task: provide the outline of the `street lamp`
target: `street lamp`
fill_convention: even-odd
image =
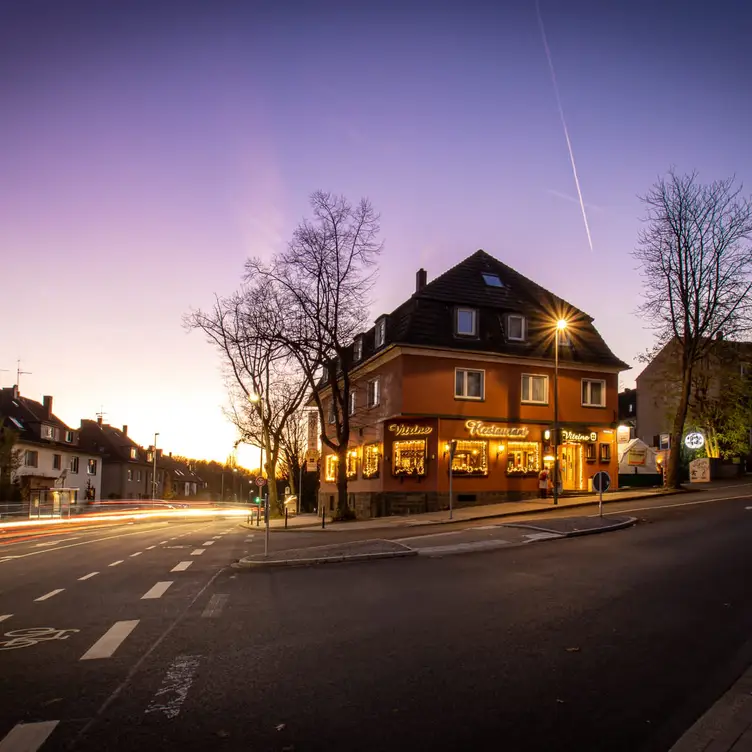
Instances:
[[[153,499],[157,499],[157,437],[160,435],[157,431],[154,435],[153,460]]]
[[[267,488],[266,496],[263,495],[263,485],[261,489],[262,498],[265,498],[264,508],[265,510],[265,546],[264,555],[268,556],[269,532],[269,491]],[[261,476],[263,479],[264,473],[263,456],[266,437],[265,430],[265,425],[262,413],[261,417],[262,429],[262,440],[260,450],[260,468]],[[262,397],[258,394],[254,392],[249,395],[250,403],[259,404],[259,409],[261,410]]]
[[[568,323],[564,318],[557,321],[555,332],[555,362],[554,385],[554,473],[553,496],[553,504],[558,506],[559,492],[560,465],[559,454],[559,423],[558,400],[558,372],[559,350],[559,343],[560,333],[567,329]]]

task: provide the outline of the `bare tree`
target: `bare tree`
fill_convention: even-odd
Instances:
[[[752,263],[752,203],[741,195],[742,188],[731,178],[707,184],[700,183],[696,173],[678,176],[672,169],[665,178],[661,178],[642,199],[646,209],[646,227],[640,234],[638,247],[633,255],[640,263],[644,287],[644,301],[640,308],[643,317],[655,327],[659,348],[675,337],[679,345],[679,397],[671,433],[671,451],[666,474],[667,486],[679,486],[679,448],[689,407],[695,366],[708,354],[714,340],[724,337],[733,339],[749,329],[752,319],[752,302],[750,298]]]
[[[287,421],[281,436],[282,458],[288,477],[291,488],[296,495],[300,495],[300,472],[305,460],[306,436],[305,412],[299,413]]]
[[[375,277],[375,264],[382,248],[378,238],[380,228],[378,216],[366,198],[354,206],[344,197],[318,191],[311,195],[312,219],[301,222],[286,250],[277,254],[268,266],[258,259],[250,259],[246,265],[246,281],[262,279],[272,283],[278,308],[285,312],[285,326],[279,340],[296,359],[305,376],[320,417],[322,442],[338,456],[337,480],[339,517],[347,515],[347,474],[346,459],[351,430],[348,408],[350,391],[351,348],[354,337],[366,328],[370,305],[370,294]]]
[[[305,395],[307,383],[295,361],[280,343],[279,331],[283,321],[282,309],[275,308],[267,280],[259,279],[227,298],[217,298],[211,312],[192,312],[186,319],[187,327],[201,330],[220,352],[227,377],[230,406],[226,413],[238,430],[239,442],[262,447],[268,483],[270,508],[281,513],[282,507],[278,497],[276,479],[282,439],[286,424],[297,412]]]

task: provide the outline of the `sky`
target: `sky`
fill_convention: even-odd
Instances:
[[[372,316],[391,311],[413,292],[416,269],[426,268],[429,281],[480,247],[594,317],[596,326],[617,356],[636,367],[621,376],[622,386],[631,386],[654,335],[635,314],[641,295],[641,279],[632,256],[644,212],[638,197],[672,166],[708,181],[733,175],[752,186],[748,33],[752,10],[744,0],[719,0],[711,5],[683,0],[539,0],[592,236],[590,249],[533,0],[380,3],[128,0],[119,2],[5,0],[0,11],[0,369],[0,385],[12,386],[21,359],[21,393],[36,400],[51,393],[57,415],[72,426],[99,413],[146,446],[158,430],[164,451],[222,461],[231,452],[236,434],[221,412],[227,401],[218,355],[199,333],[186,331],[182,316],[237,288],[248,256],[267,258],[285,246],[317,189],[369,200],[381,215],[383,248]],[[252,465],[254,453],[241,449],[240,464]]]

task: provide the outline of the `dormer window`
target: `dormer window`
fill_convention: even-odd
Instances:
[[[42,430],[42,434],[44,438],[53,439],[55,435],[53,427],[45,425]]]
[[[526,321],[525,316],[518,314],[511,314],[507,316],[507,339],[511,341],[525,341],[526,337]]]
[[[477,336],[477,309],[459,307],[456,309],[455,320],[455,334],[458,336],[464,336],[473,337]]]
[[[375,348],[380,348],[385,344],[386,318],[381,318],[376,322],[375,333]]]
[[[360,334],[354,341],[353,352],[353,358],[354,362],[358,362],[362,359],[363,353],[363,339]]]
[[[504,286],[500,278],[497,274],[489,273],[483,273],[482,276],[484,281],[487,286],[492,287],[502,288]]]
[[[137,448],[133,447],[131,447],[130,452],[130,459],[137,459],[138,457],[138,453]]]
[[[74,437],[74,432],[69,430],[65,432],[65,441],[68,443],[73,443]]]

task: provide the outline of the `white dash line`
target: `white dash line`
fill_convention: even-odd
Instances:
[[[0,752],[36,752],[45,742],[60,722],[56,720],[30,723],[18,723],[0,742]]]
[[[171,569],[171,572],[178,572],[186,570],[192,565],[193,561],[181,561],[176,566]]]
[[[0,622],[4,621],[12,617],[14,615],[12,614],[3,614],[5,615],[0,615]]]
[[[192,551],[191,556],[196,556],[201,555],[204,553],[205,549],[203,548],[199,548]]]
[[[34,598],[35,602],[39,602],[47,600],[64,591],[64,589],[56,589],[49,592],[44,595],[39,597],[35,599]]]
[[[173,583],[172,581],[159,581],[143,595],[140,599],[157,599],[161,597]]]
[[[108,565],[109,567],[113,567],[123,563],[124,560],[117,560]]]
[[[130,555],[130,557],[135,557],[141,555],[142,555],[143,552],[139,552],[141,551],[137,552],[136,552]]]
[[[205,609],[202,614],[202,618],[215,618],[219,616],[229,597],[227,594],[215,594],[210,599]]]
[[[157,547],[155,546],[157,545],[153,545],[148,547],[147,546],[146,550],[151,550]]]
[[[79,660],[86,660],[108,658],[112,655],[138,624],[140,620],[131,620],[129,621],[120,621],[115,623]]]
[[[80,581],[84,581],[89,579],[99,574],[98,570],[90,573],[79,578],[77,579]]]
[[[209,546],[213,545],[215,541],[214,540],[210,540],[205,542],[201,545],[205,546]]]
[[[169,540],[166,540],[159,542],[158,546],[159,545],[163,545],[167,543],[168,541]]]

